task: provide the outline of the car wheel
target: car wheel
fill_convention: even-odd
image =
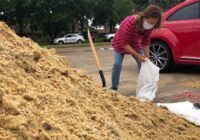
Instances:
[[[113,38],[114,37],[110,38],[110,42],[113,42]]]
[[[63,41],[59,41],[58,44],[59,45],[63,45],[65,43]]]
[[[80,44],[84,42],[82,40],[78,40],[77,43]]]
[[[159,41],[155,41],[151,43],[150,48],[150,60],[156,65],[160,68],[160,72],[169,72],[171,70],[173,62],[172,56],[171,52],[169,48],[165,43]]]

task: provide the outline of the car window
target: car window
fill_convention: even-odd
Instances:
[[[65,38],[73,37],[72,36],[72,35],[66,35]]]
[[[197,19],[199,16],[199,3],[196,3],[192,4],[181,9],[172,14],[168,19],[168,21],[182,20]]]
[[[198,18],[200,18],[200,3],[199,1],[198,13]]]
[[[77,35],[72,35],[72,37],[77,37]]]

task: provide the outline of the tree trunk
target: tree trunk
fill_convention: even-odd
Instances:
[[[72,32],[75,32],[75,28],[78,21],[78,19],[77,19],[73,22],[72,23]]]
[[[76,31],[75,30],[75,24],[72,23],[72,32]]]
[[[110,28],[110,33],[114,32],[113,31],[113,23],[111,19],[109,24]]]
[[[19,32],[19,36],[23,36],[24,33],[23,20],[22,18],[18,18]]]
[[[83,34],[84,26],[84,17],[81,17],[80,21],[81,29],[81,34]]]

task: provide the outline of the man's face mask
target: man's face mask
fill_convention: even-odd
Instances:
[[[143,23],[143,28],[147,30],[151,29],[156,25],[148,23],[145,19]]]

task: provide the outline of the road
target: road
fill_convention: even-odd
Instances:
[[[176,66],[172,73],[160,74],[160,78],[159,82],[158,91],[156,97],[155,102],[172,102],[183,101],[188,100],[194,102],[200,102],[200,66]],[[97,83],[101,84],[101,81],[92,52],[90,47],[73,47],[71,48],[56,48],[57,53],[65,57],[69,65],[74,68],[81,69],[91,76]],[[137,81],[138,71],[135,60],[130,56],[125,56],[122,69],[119,89],[119,93],[126,96],[135,96],[135,92]],[[107,84],[107,88],[111,88],[111,74],[113,62],[113,51],[110,44],[105,46],[100,46],[96,47],[99,58],[103,68]]]

